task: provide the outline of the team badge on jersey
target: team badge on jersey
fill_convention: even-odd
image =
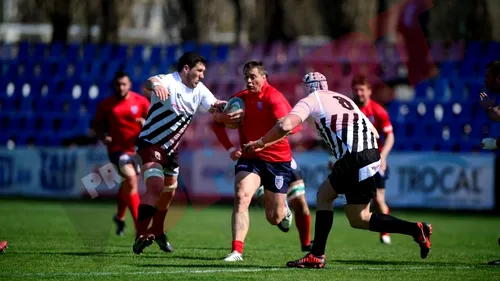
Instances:
[[[259,101],[258,103],[257,101],[257,106],[259,110],[262,110],[263,109],[263,105],[261,101]]]
[[[275,186],[277,189],[281,189],[282,188],[284,183],[284,179],[283,176],[276,176],[275,179]]]
[[[372,115],[368,117],[371,123],[375,123],[375,117]]]
[[[131,110],[133,114],[137,114],[138,112],[138,106],[134,105],[135,106],[131,106]]]

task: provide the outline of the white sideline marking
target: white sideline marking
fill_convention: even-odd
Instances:
[[[163,271],[146,271],[124,272],[63,272],[41,273],[0,274],[0,276],[21,277],[39,277],[62,276],[98,276],[121,275],[147,275],[170,274],[183,274],[187,273],[192,274],[228,273],[249,272],[277,271],[282,270],[295,270],[288,268],[239,268],[231,269],[225,268],[227,269],[211,269],[189,270]],[[386,267],[382,266],[378,267],[350,266],[343,266],[331,265],[319,270],[346,270],[350,271],[355,270],[384,271],[396,271],[419,270],[439,269],[460,270],[473,269],[473,266],[454,266],[450,267],[442,266],[413,266],[391,267]],[[310,269],[300,269],[303,270],[312,270]]]

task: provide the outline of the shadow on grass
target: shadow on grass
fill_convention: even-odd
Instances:
[[[464,262],[443,262],[427,261],[422,263],[413,261],[394,261],[372,260],[341,260],[337,259],[332,261],[332,262],[344,264],[357,265],[386,265],[409,266],[423,266],[421,267],[430,266],[440,266],[444,267],[455,266],[473,266],[473,264]]]
[[[211,268],[215,270],[219,269],[228,268],[241,268],[264,269],[274,269],[280,267],[272,266],[254,265],[250,264],[234,263],[229,264],[221,261],[221,263],[205,264],[198,264],[194,263],[186,264],[139,264],[141,265],[133,264],[132,266],[142,267],[159,268],[190,268],[194,271],[199,270],[196,268]]]

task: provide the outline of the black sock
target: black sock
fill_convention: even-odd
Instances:
[[[419,227],[414,223],[399,219],[390,215],[373,213],[370,219],[369,224],[369,230],[375,232],[399,233],[408,235],[413,236],[417,235],[421,232]]]
[[[156,213],[157,209],[153,206],[144,204],[140,204],[138,208],[138,221],[141,221],[152,218],[155,213]]]
[[[319,210],[321,211],[316,211],[315,232],[313,245],[311,253],[316,256],[320,256],[324,254],[328,237],[333,223],[333,211]]]

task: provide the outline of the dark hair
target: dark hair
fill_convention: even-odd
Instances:
[[[493,75],[494,77],[492,78],[496,79],[500,74],[500,60],[494,60],[490,62],[486,65],[486,71],[490,71]]]
[[[126,77],[128,77],[130,80],[130,77],[127,72],[123,71],[116,71],[113,80],[115,82],[120,79]]]
[[[202,56],[197,53],[193,52],[185,52],[179,59],[177,66],[177,71],[180,73],[186,64],[189,68],[192,68],[198,64],[199,63],[206,65],[206,61]]]
[[[262,75],[264,75],[268,76],[268,73],[265,66],[263,62],[254,60],[246,63],[243,68],[243,74],[244,74],[248,71],[254,68],[256,68],[260,71]]]
[[[369,88],[371,88],[371,84],[369,80],[366,76],[362,75],[359,74],[359,75],[354,76],[351,83],[351,87],[353,87],[359,85],[365,85]]]

